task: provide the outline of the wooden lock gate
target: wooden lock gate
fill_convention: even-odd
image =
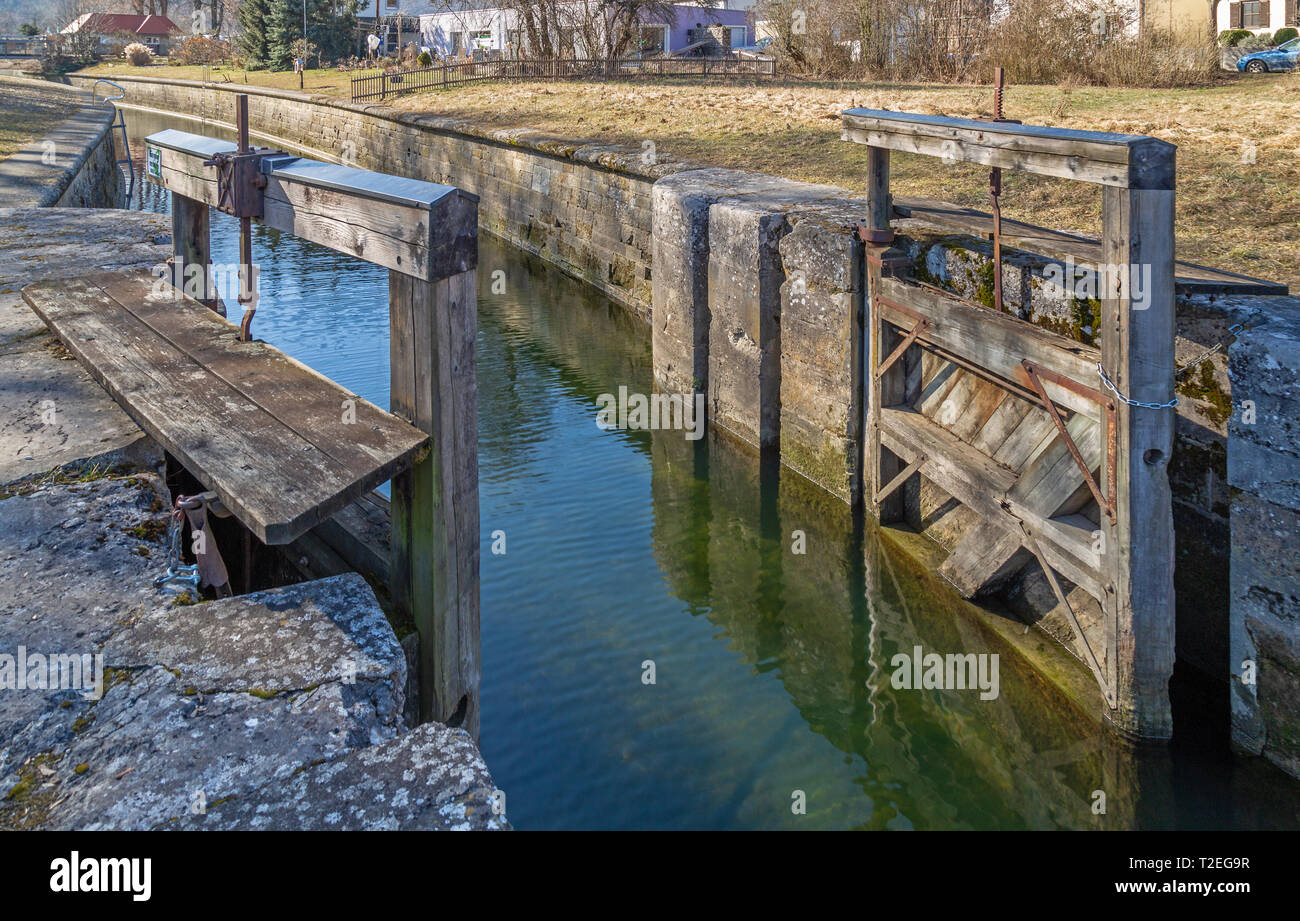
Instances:
[[[24,288],[24,298],[128,414],[214,495],[251,533],[269,546],[289,543],[392,480],[390,590],[395,607],[412,617],[420,636],[421,717],[464,727],[477,738],[479,715],[479,544],[477,450],[476,331],[477,196],[449,187],[264,150],[249,158],[258,175],[217,176],[222,160],[237,160],[239,149],[231,142],[168,129],[146,138],[146,177],[171,193],[174,285],[192,277],[183,267],[199,267],[204,302],[171,289],[161,297],[152,273],[100,274],[41,282]],[[270,346],[245,335],[211,308],[209,209],[215,207],[389,269],[391,413],[383,411]],[[245,252],[240,275],[252,268]]]
[[[981,516],[953,549],[940,571],[968,598],[1020,563],[1024,549],[1042,566],[1103,694],[1108,719],[1126,734],[1165,739],[1173,733],[1167,686],[1174,663],[1173,523],[1167,469],[1173,442],[1175,261],[1173,252],[1175,147],[1153,138],[852,108],[843,114],[843,139],[868,146],[868,221],[861,234],[867,246],[867,316],[864,367],[864,489],[883,523],[903,517],[901,486],[918,473]],[[1100,185],[1103,229],[1098,250],[1101,314],[1099,350],[907,277],[898,254],[890,249],[895,209],[888,178],[892,150]],[[1101,624],[1089,630],[1067,599],[1060,576],[1081,587],[1098,603]],[[1051,237],[1053,232],[1018,224],[1020,237]],[[1135,268],[1148,280],[1137,302],[1131,273]]]

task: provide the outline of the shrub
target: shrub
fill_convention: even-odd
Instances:
[[[1293,27],[1288,27],[1280,29],[1274,34],[1273,39],[1275,43],[1280,45],[1297,37],[1300,37],[1300,31]]]
[[[433,63],[432,57],[428,51],[421,51],[416,60],[417,64],[422,67],[430,67]]]
[[[1238,47],[1252,49],[1261,49],[1273,47],[1273,37],[1271,33],[1264,32],[1257,35],[1253,34],[1239,43]]]
[[[153,53],[146,45],[136,42],[127,45],[123,50],[123,55],[130,64],[134,66],[144,66],[150,64],[153,58]]]
[[[171,56],[186,65],[216,63],[226,60],[230,55],[230,47],[228,42],[201,35],[195,35],[186,40],[180,48]]]
[[[1230,29],[1220,33],[1218,37],[1219,44],[1225,47],[1235,47],[1245,40],[1252,38],[1253,34],[1249,30],[1241,29]]]

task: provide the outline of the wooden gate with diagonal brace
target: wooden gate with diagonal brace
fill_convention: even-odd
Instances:
[[[1174,662],[1173,523],[1166,467],[1172,450],[1174,365],[1174,146],[1153,138],[852,108],[843,115],[844,139],[868,146],[868,222],[859,231],[867,250],[867,315],[864,363],[864,492],[883,523],[906,516],[904,485],[920,476],[980,516],[954,547],[940,572],[969,598],[1033,559],[1041,566],[1106,700],[1105,714],[1120,730],[1139,737],[1168,738],[1173,730],[1167,689]],[[890,151],[924,155],[1100,185],[1102,205],[1100,348],[1085,345],[910,277],[910,260],[893,247]],[[1061,580],[1081,588],[1097,602],[1089,621]]]

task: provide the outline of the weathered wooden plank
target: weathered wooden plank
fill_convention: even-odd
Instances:
[[[901,402],[906,398],[908,382],[907,364],[899,361],[880,375],[876,371],[903,338],[885,322],[874,296],[881,291],[885,271],[880,260],[886,251],[885,245],[868,246],[867,271],[868,352],[864,376],[868,389],[867,406],[870,420],[867,467],[868,493],[880,522],[886,523],[902,519],[905,513],[903,492],[896,490],[885,496],[885,487],[896,479],[905,467],[903,461],[884,446],[881,439],[880,414],[883,407]],[[868,211],[867,230],[883,238],[889,234],[892,210],[889,187],[890,159],[888,151],[873,149],[868,151],[867,186]]]
[[[1032,407],[1020,423],[1006,440],[994,453],[994,459],[1014,470],[1019,471],[1049,445],[1055,436],[1056,429],[1047,411],[1037,407]]]
[[[964,441],[972,443],[978,434],[989,421],[994,412],[1009,395],[1005,389],[990,382],[976,377],[971,397],[966,407],[951,427],[952,432]]]
[[[1092,496],[1083,484],[1082,474],[1058,433],[1050,446],[1025,468],[1005,498],[1013,514],[1024,509],[1047,519],[1076,512]],[[1012,559],[1021,548],[1021,535],[1004,527],[1001,522],[983,521],[963,537],[940,569],[941,574],[969,598],[1007,575],[1015,566]],[[1102,437],[1099,424],[1077,414],[1066,425],[1085,461],[1095,471],[1101,461]],[[1100,577],[1101,559],[1090,547],[1080,561]]]
[[[916,409],[928,418],[933,418],[952,390],[967,372],[963,371],[959,366],[934,356],[940,364],[939,369],[922,388],[914,405]],[[929,356],[933,354],[923,350],[924,355]]]
[[[1003,216],[1001,220],[1001,235],[1005,245],[1050,258],[1073,261],[1079,268],[1094,272],[1104,263],[1101,240],[1040,227]],[[895,215],[903,220],[899,230],[907,232],[916,225],[948,233],[960,233],[986,240],[992,232],[992,217],[989,213],[933,199],[913,197],[896,197]],[[1181,295],[1210,294],[1283,295],[1288,294],[1288,285],[1178,260],[1175,264],[1175,291]]]
[[[394,411],[410,414],[413,424],[434,436],[430,456],[393,480],[391,582],[395,603],[412,615],[420,635],[422,717],[464,727],[477,738],[479,726],[479,538],[477,467],[477,403],[475,343],[477,330],[476,286],[473,271],[433,283],[390,271],[391,391]]]
[[[994,456],[1018,426],[1034,407],[1030,402],[1013,394],[1007,394],[1006,398],[1000,403],[972,442],[973,446],[990,456]]]
[[[881,418],[882,439],[886,447],[906,461],[915,459],[918,453],[926,455],[919,472],[956,499],[987,518],[1016,527],[1000,503],[1016,483],[1013,473],[918,413],[895,409],[884,409]],[[1044,552],[1062,574],[1095,595],[1101,591],[1096,575],[1087,564],[1091,546],[1078,535],[1054,525],[1045,517],[1022,507],[1016,510],[1018,516],[1035,528]]]
[[[935,422],[951,431],[954,424],[960,420],[972,400],[978,380],[977,376],[962,369],[956,376],[956,382],[949,390],[946,396],[930,418]]]
[[[426,435],[409,424],[339,386],[320,373],[263,342],[230,341],[239,328],[215,314],[177,308],[178,298],[153,293],[153,279],[144,273],[90,275],[118,303],[186,355],[346,468],[359,470],[371,467],[385,478],[410,463],[411,458],[429,443]]]
[[[388,584],[391,564],[391,522],[389,502],[380,494],[372,492],[358,499],[315,528],[311,533],[326,545],[346,563],[348,567],[382,584]]]
[[[857,108],[842,113],[842,139],[882,149],[940,157],[947,162],[966,162],[1124,188],[1173,190],[1174,145],[1151,137],[993,122]]]
[[[25,299],[88,370],[140,426],[218,495],[226,506],[264,543],[287,543],[387,478],[393,465],[371,463],[359,468],[346,466],[311,443],[274,414],[198,363],[116,300],[93,277],[37,283],[24,290]],[[189,313],[197,322],[221,324],[229,341],[234,341],[237,330],[194,300],[167,298],[171,311]],[[320,377],[311,383],[345,397],[347,392]],[[315,420],[303,417],[296,425],[311,431]]]
[[[1112,717],[1121,730],[1141,737],[1168,738],[1173,730],[1168,688],[1174,661],[1174,539],[1170,488],[1167,473],[1173,440],[1175,410],[1139,407],[1116,401],[1117,465],[1116,477],[1117,519],[1113,524],[1102,519],[1107,538],[1104,565],[1114,603],[1113,633],[1106,644],[1114,670],[1110,687],[1117,689]],[[1105,190],[1102,195],[1104,262],[1116,266],[1137,266],[1149,271],[1151,282],[1144,309],[1135,309],[1126,272],[1113,272],[1115,287],[1103,292],[1101,337],[1103,365],[1119,391],[1134,400],[1159,404],[1174,397],[1174,315],[1173,258],[1174,192]]]
[[[210,309],[217,310],[219,305],[210,277],[210,241],[209,210],[207,204],[172,192],[171,206],[173,249],[172,284],[182,291],[186,291]]]
[[[264,195],[262,223],[335,250],[425,280],[437,280],[475,268],[477,257],[477,197],[460,189],[302,158],[282,156],[270,163]],[[215,207],[219,200],[215,168],[202,165],[213,153],[234,151],[235,145],[183,132],[167,131],[149,136],[145,144],[158,151],[159,169],[148,178],[175,193]]]
[[[921,343],[934,345],[975,365],[1000,378],[1019,386],[1021,362],[1026,359],[1095,389],[1098,383],[1096,364],[1100,354],[1097,349],[1061,337],[1012,316],[966,302],[939,289],[896,278],[883,278],[880,291],[888,298],[928,317],[931,325],[920,336]],[[1049,382],[1044,382],[1048,392],[1057,403],[1095,419],[1100,419],[1100,408],[1092,400]],[[909,318],[886,303],[881,308],[887,322],[910,326]]]

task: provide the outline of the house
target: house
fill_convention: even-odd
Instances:
[[[157,55],[167,54],[174,37],[181,34],[182,30],[168,18],[163,16],[102,13],[87,13],[78,17],[63,28],[61,34],[89,34],[97,37],[101,46],[106,50],[115,43],[138,42],[147,46]]]
[[[1258,33],[1266,32],[1273,33],[1286,26],[1300,26],[1300,17],[1297,13],[1297,0],[1221,0],[1216,11],[1216,27],[1219,32],[1230,29],[1245,29]]]
[[[710,50],[715,53],[752,44],[754,39],[749,12],[744,9],[681,4],[674,6],[670,21],[646,21],[639,24],[639,34],[635,50],[645,54],[672,54],[695,44],[697,51]],[[519,53],[527,38],[521,32],[517,11],[495,7],[468,6],[464,9],[423,14],[419,16],[421,41],[440,57],[458,57],[477,52],[512,56]],[[565,53],[584,58],[593,52],[582,47],[580,39],[573,38]],[[561,5],[561,22],[563,26],[565,11]]]

